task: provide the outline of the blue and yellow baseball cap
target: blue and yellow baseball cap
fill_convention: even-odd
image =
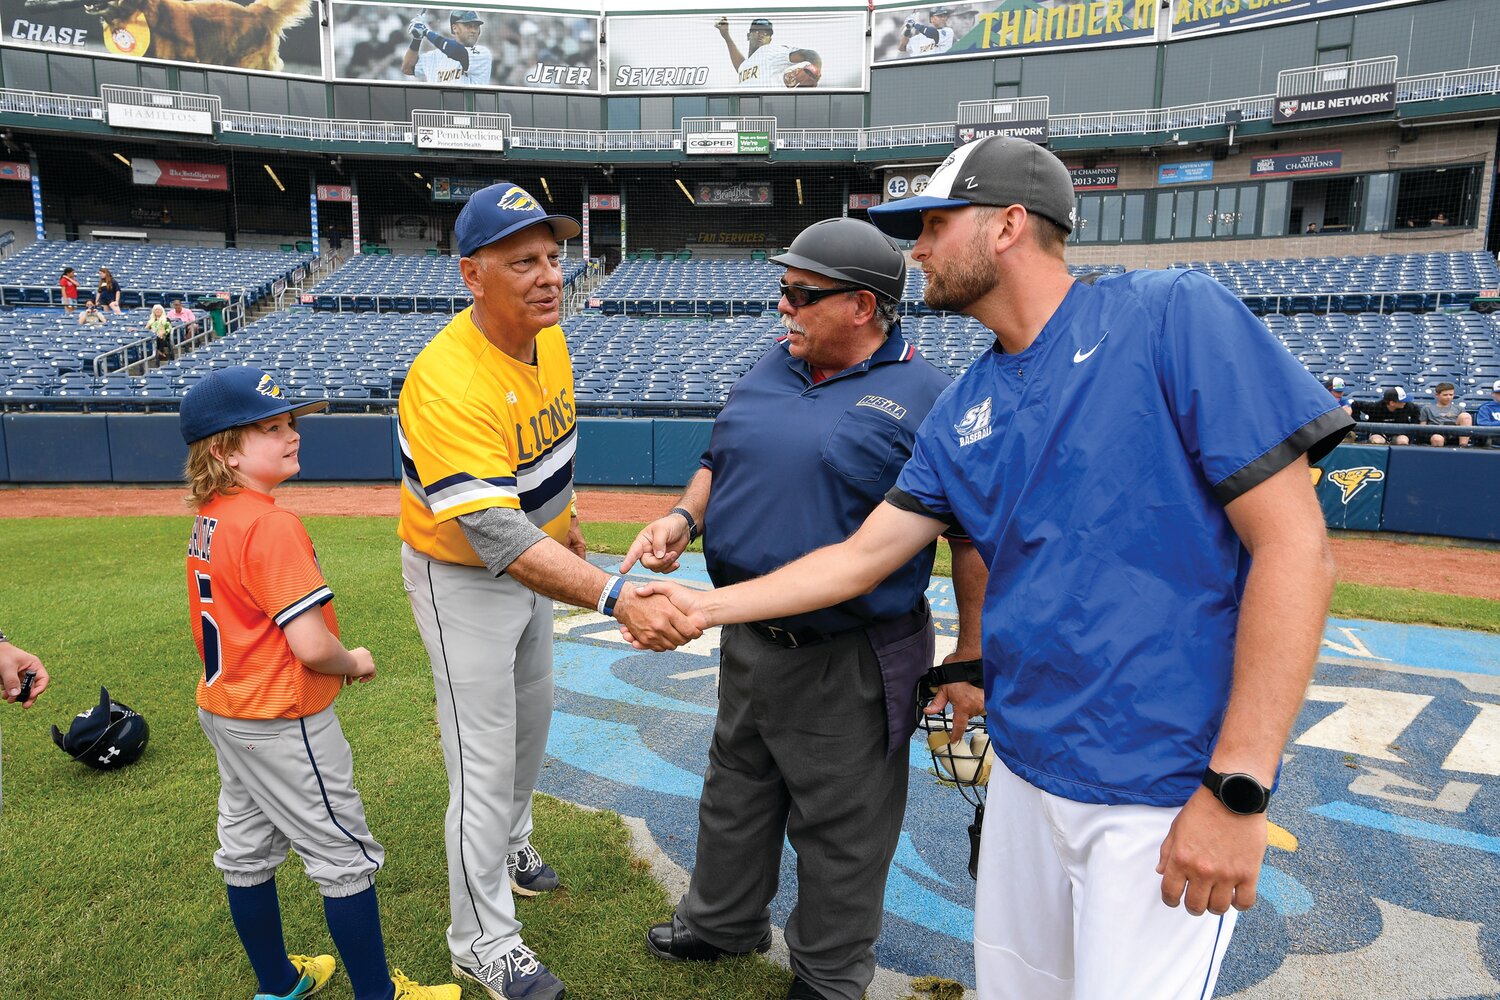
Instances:
[[[500,182],[480,190],[471,197],[457,218],[454,233],[461,256],[470,256],[480,249],[533,225],[547,223],[558,240],[572,239],[582,233],[580,224],[568,216],[548,214],[534,197],[518,185],[507,182]]]
[[[179,415],[180,430],[186,443],[191,444],[227,429],[257,423],[268,418],[288,413],[298,416],[327,408],[328,400],[293,401],[270,374],[255,366],[237,366],[215,370],[188,391],[180,406]]]

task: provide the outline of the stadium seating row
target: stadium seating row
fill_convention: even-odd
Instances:
[[[99,267],[108,267],[122,289],[121,304],[124,308],[150,306],[181,297],[191,306],[198,297],[223,293],[242,294],[250,305],[271,295],[273,284],[312,262],[310,256],[292,256],[278,252],[190,247],[54,241],[36,242],[0,262],[0,300],[6,306],[29,305],[62,305],[58,281],[64,267],[74,267],[81,297],[88,298],[97,281]]]
[[[34,323],[8,325],[11,317],[0,317],[0,392],[7,396],[78,397],[106,400],[175,399],[214,368],[251,363],[278,373],[291,393],[353,401],[394,399],[414,356],[447,321],[445,316],[416,313],[351,314],[294,309],[257,321],[237,335],[211,343],[144,376],[93,377],[89,351],[116,346],[113,333],[79,332],[69,341],[67,327]],[[774,315],[710,320],[646,319],[586,312],[565,322],[575,367],[578,399],[583,402],[677,402],[716,407],[733,384],[770,347],[781,331]],[[1436,381],[1451,381],[1474,403],[1489,398],[1487,389],[1500,375],[1500,314],[1370,314],[1354,316],[1268,316],[1267,327],[1314,375],[1342,375],[1354,395],[1367,398],[1387,386],[1400,385],[1422,400]],[[975,320],[954,315],[910,317],[903,322],[904,334],[937,366],[955,376],[989,345],[992,336]]]
[[[315,310],[345,312],[437,312],[450,314],[467,306],[471,297],[460,276],[458,257],[374,256],[361,255],[350,260],[311,291]],[[587,260],[569,257],[562,262],[564,287],[571,287],[587,269]]]

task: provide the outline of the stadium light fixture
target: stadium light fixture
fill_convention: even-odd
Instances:
[[[800,206],[804,205],[803,195],[802,182],[799,176],[795,181],[798,204]]]
[[[284,185],[274,171],[269,163],[264,163],[263,166],[266,172],[281,192],[285,193],[286,190]]]
[[[549,203],[553,202],[553,198],[551,194],[549,185],[547,179],[543,176],[539,178],[539,179],[545,195]]]
[[[423,175],[419,172],[413,171],[412,176],[419,180],[424,180]]]
[[[131,160],[127,158],[118,152],[114,152],[112,155],[124,165],[128,168],[132,166]]]
[[[673,178],[676,184],[690,203],[692,204],[696,204],[694,197],[684,184],[680,178]]]

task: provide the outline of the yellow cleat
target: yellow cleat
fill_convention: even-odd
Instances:
[[[424,986],[413,981],[404,976],[399,969],[392,969],[392,981],[395,987],[395,1000],[461,1000],[461,987],[455,984],[446,984],[431,986]]]
[[[291,992],[281,996],[273,996],[269,994],[257,994],[254,1000],[300,1000],[317,992],[330,981],[336,968],[336,962],[332,955],[315,956],[289,955],[288,959],[301,978]]]

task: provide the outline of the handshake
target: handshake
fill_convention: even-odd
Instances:
[[[415,18],[410,23],[408,27],[408,32],[414,40],[420,41],[426,38],[429,29],[425,21],[420,18]]]
[[[614,614],[619,621],[621,635],[637,649],[659,651],[672,650],[700,636],[711,624],[699,606],[703,593],[667,581],[655,581],[643,586],[626,585]],[[646,526],[633,542],[621,564],[620,573],[627,573],[637,562],[656,573],[672,573],[678,568],[678,560],[691,541],[688,522],[678,514],[669,514]]]

